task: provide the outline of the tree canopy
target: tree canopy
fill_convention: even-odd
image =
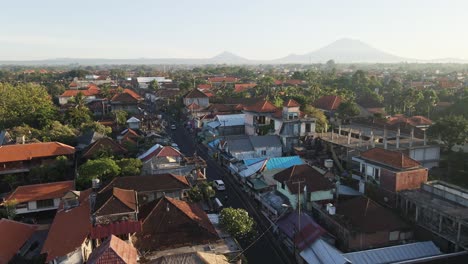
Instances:
[[[468,120],[461,116],[448,116],[438,120],[436,123],[429,127],[428,132],[429,137],[436,139],[440,139],[447,149],[448,151],[452,151],[453,146],[468,143]]]
[[[220,225],[227,230],[227,232],[236,238],[242,238],[246,236],[253,231],[254,225],[255,223],[252,217],[249,216],[246,210],[240,208],[236,209],[230,207],[228,208],[224,208],[220,213]]]
[[[0,83],[0,110],[0,128],[7,128],[25,124],[35,128],[41,128],[50,124],[56,116],[57,111],[46,89],[42,86],[30,83],[23,83],[14,85],[5,83]]]

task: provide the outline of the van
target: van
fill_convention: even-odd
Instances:
[[[218,198],[214,198],[213,203],[214,210],[218,212],[222,210],[224,208],[222,203],[221,202]]]
[[[221,180],[215,180],[213,183],[214,187],[219,191],[221,191],[225,190],[225,185],[223,181]]]

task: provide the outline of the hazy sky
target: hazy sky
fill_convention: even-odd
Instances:
[[[399,56],[422,59],[453,57],[468,59],[468,1],[434,0],[415,0],[344,0],[340,1],[308,0],[299,1],[287,0],[270,0],[266,1],[248,0],[213,1],[195,0],[135,0],[131,1],[111,0],[77,1],[57,0],[4,0],[0,7],[0,60],[59,58],[67,57],[80,58],[140,58],[185,57],[189,58],[210,57],[226,50],[251,59],[270,59],[283,57],[291,53],[304,54],[344,37],[358,39],[382,50]]]

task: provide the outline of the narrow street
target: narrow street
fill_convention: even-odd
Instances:
[[[207,166],[206,173],[209,181],[220,179],[224,181],[226,187],[226,191],[217,191],[217,196],[225,207],[242,208],[246,209],[256,222],[257,226],[258,235],[261,235],[270,225],[263,215],[257,210],[251,198],[247,197],[246,193],[241,190],[241,186],[232,179],[221,166],[216,163],[212,158],[207,155],[206,150],[202,147],[195,147],[193,135],[191,135],[179,124],[177,129],[169,132],[175,143],[178,144],[182,153],[188,156],[192,156],[197,150],[197,154],[207,161]],[[244,253],[249,263],[292,263],[291,257],[285,254],[278,242],[270,230],[250,248]],[[244,250],[250,243],[241,244]],[[225,200],[226,194],[228,198]]]

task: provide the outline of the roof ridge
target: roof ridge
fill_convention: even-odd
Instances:
[[[165,196],[164,198],[170,202],[173,205],[189,219],[193,222],[194,222],[200,227],[201,227],[211,233],[212,233],[212,230],[209,230],[205,225],[201,224],[201,221],[198,221],[190,216],[183,210],[182,209],[178,203],[183,203],[187,205],[191,210],[192,208],[190,203],[172,198]],[[192,211],[198,218],[198,217],[193,210]],[[193,204],[196,206],[198,205]],[[204,214],[204,211],[203,212]],[[211,225],[211,222],[210,223]]]

